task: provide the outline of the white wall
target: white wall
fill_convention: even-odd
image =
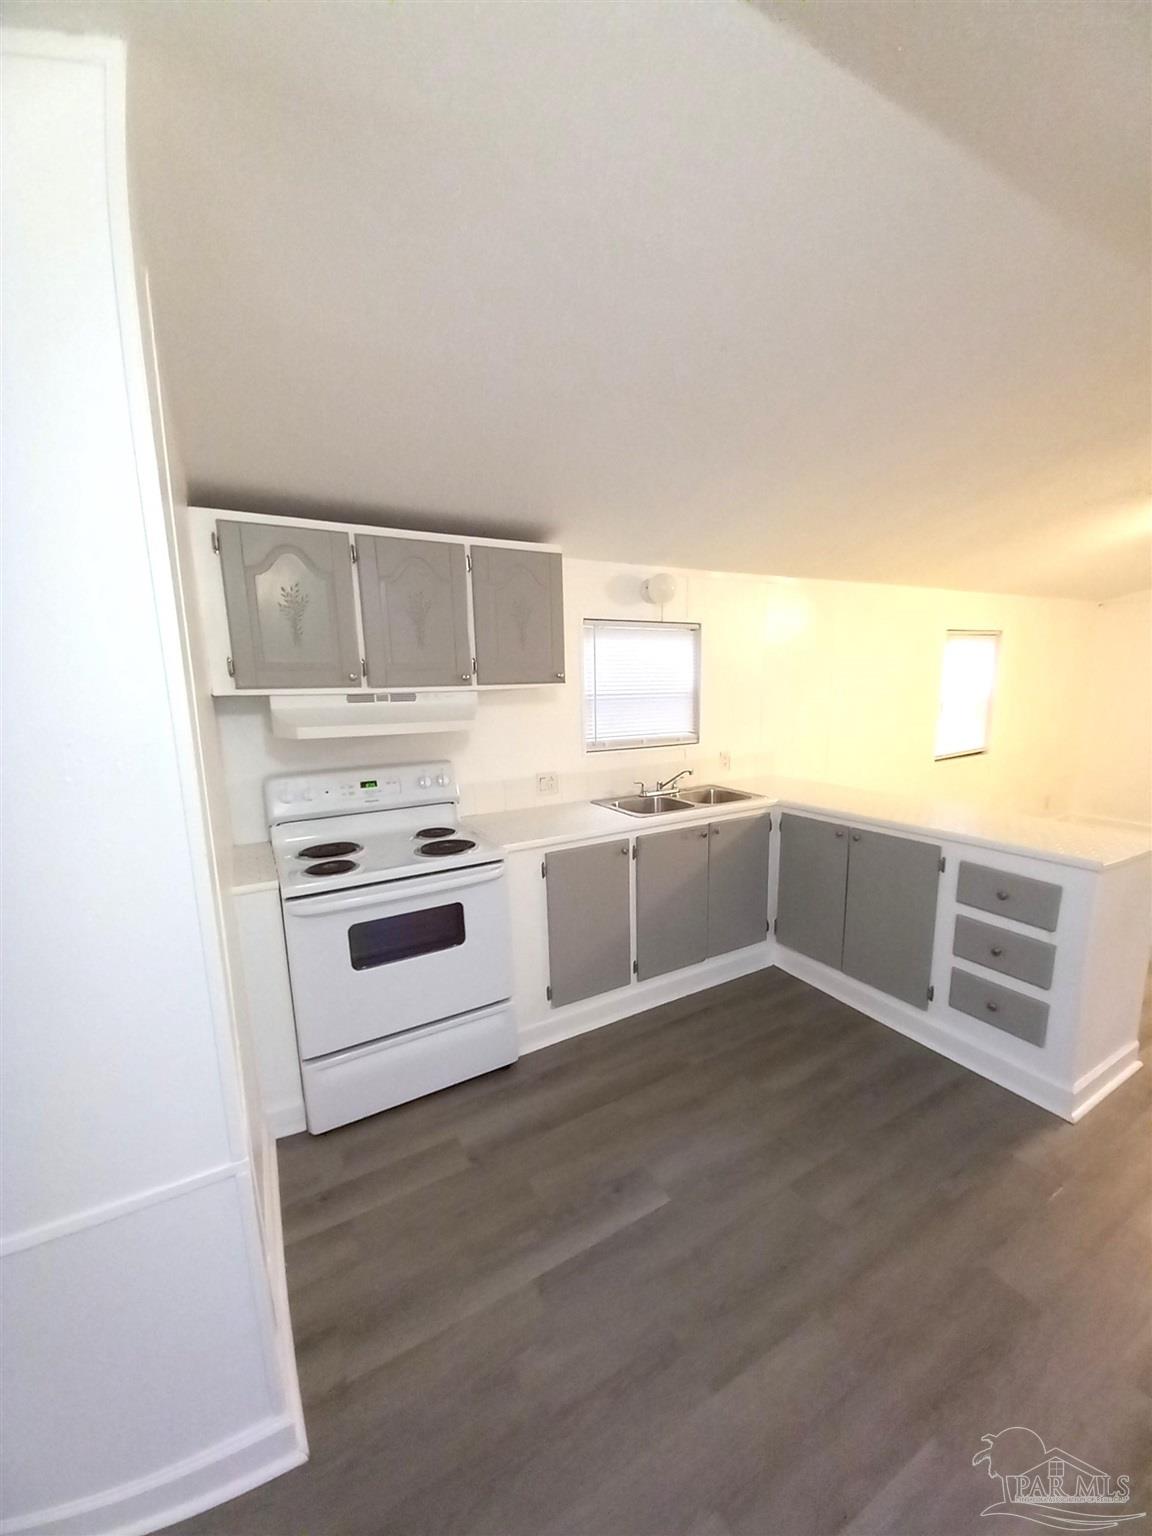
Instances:
[[[295,1464],[303,1455],[292,1365],[278,1345],[275,1290],[265,1268],[223,962],[171,545],[171,490],[156,446],[128,216],[123,127],[124,49],[110,41],[3,32],[3,622],[4,777],[3,1140],[3,1516],[6,1528],[74,1536],[151,1529]]]
[[[582,743],[580,636],[583,617],[660,617],[640,596],[640,583],[655,568],[568,559],[564,569],[569,682],[562,687],[481,695],[479,717],[469,734],[317,743],[286,742],[271,736],[261,699],[230,700],[219,705],[222,744],[237,842],[255,841],[266,835],[260,793],[264,778],[276,772],[451,755],[461,777],[466,812],[538,803],[534,775],[548,770],[560,774],[559,799],[590,797],[692,763],[698,775],[720,771],[719,755],[731,753],[733,774],[758,770],[1016,807],[1041,813],[1064,813],[1073,805],[1087,646],[1098,609],[1090,603],[860,584],[761,578],[691,571],[678,572],[681,590],[662,616],[699,621],[703,627],[702,739],[699,748],[586,755]],[[932,755],[941,651],[948,628],[997,628],[1004,636],[991,751],[981,757],[934,764]]]
[[[1140,823],[1152,822],[1152,593],[1141,592],[1103,604],[1094,610],[1086,661],[1086,676],[1083,694],[1083,727],[1074,799],[1076,809],[1084,814]]]

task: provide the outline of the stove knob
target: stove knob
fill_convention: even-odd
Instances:
[[[431,787],[432,783],[432,778],[426,775],[421,775],[417,781],[418,787],[426,789]]]
[[[445,774],[441,774],[437,776],[436,783],[440,786],[448,786],[451,781],[449,776]]]
[[[300,791],[300,799],[303,801],[310,801],[314,798],[314,794],[313,790],[307,788]]]

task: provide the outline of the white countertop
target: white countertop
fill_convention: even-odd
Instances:
[[[1152,849],[1152,834],[1138,829],[1074,818],[1048,818],[951,802],[896,795],[812,781],[750,777],[717,781],[756,793],[758,799],[721,806],[697,807],[683,813],[646,818],[630,816],[585,800],[468,816],[465,820],[489,840],[511,852],[600,838],[627,836],[637,832],[775,807],[828,814],[889,829],[932,835],[945,840],[1010,851],[1064,865],[1098,869],[1146,856]],[[235,895],[278,888],[271,844],[259,842],[234,847],[232,889]]]
[[[649,818],[634,817],[588,802],[574,802],[478,815],[467,819],[487,836],[510,852],[591,838],[627,835],[632,832],[780,806],[802,812],[808,810],[902,831],[930,834],[948,840],[1007,850],[1061,864],[1098,869],[1147,855],[1152,848],[1152,834],[1122,826],[1075,819],[1049,818],[810,781],[750,777],[718,780],[756,793],[761,799]]]
[[[233,846],[231,891],[235,894],[246,894],[258,891],[278,889],[274,857],[270,842],[262,842]]]

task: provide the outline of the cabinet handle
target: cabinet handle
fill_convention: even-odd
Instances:
[[[1010,899],[1010,893],[1006,890],[998,890],[996,893],[996,899],[1003,901]]]
[[[986,1002],[986,1010],[994,1013],[999,1011],[999,1004],[991,1000]]]
[[[843,830],[836,830],[834,834],[837,839],[842,839],[845,835]]]
[[[712,837],[713,836],[719,835],[720,828],[718,826],[714,826],[710,829]]]
[[[627,858],[629,853],[629,849],[627,845],[626,845],[619,850],[622,856]]]
[[[851,840],[854,842],[859,842],[861,839],[861,834],[857,833],[853,833]]]
[[[1003,954],[1003,950],[1002,946],[995,945],[990,947],[990,954],[994,957],[1001,957]]]
[[[355,672],[350,672],[347,679],[351,682],[358,682],[360,679],[359,674]]]
[[[556,680],[562,681],[565,680],[565,674],[562,672],[558,672],[554,674]]]
[[[465,673],[459,675],[461,680],[467,682],[471,680],[472,673]]]

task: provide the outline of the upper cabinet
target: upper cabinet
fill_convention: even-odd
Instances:
[[[471,546],[473,598],[478,682],[483,685],[543,684],[565,681],[562,573],[562,556],[556,553],[510,547],[475,545]]]
[[[532,545],[473,543],[470,539],[293,520],[273,521],[264,515],[189,509],[189,552],[210,661],[213,692],[317,692],[430,691],[557,684],[565,681],[562,558],[558,551]]]
[[[356,539],[368,682],[372,687],[446,688],[472,684],[472,655],[468,630],[467,563],[464,545],[412,538],[357,535]]]
[[[300,524],[286,525],[222,520],[216,524],[236,688],[256,689],[358,687],[361,677],[349,536]]]

